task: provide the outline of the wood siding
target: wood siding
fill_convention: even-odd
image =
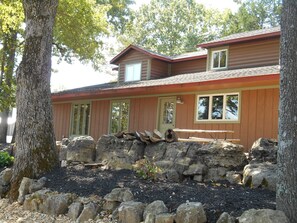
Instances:
[[[210,130],[232,130],[236,133],[227,135],[228,138],[233,138],[240,139],[240,144],[242,144],[247,152],[251,147],[253,142],[260,137],[271,138],[277,138],[278,124],[278,103],[279,91],[278,87],[273,89],[245,90],[241,92],[241,116],[240,123],[228,124],[230,123],[194,123],[195,115],[195,105],[196,95],[187,95],[183,96],[184,104],[177,104],[176,119],[176,127],[179,128],[199,129]],[[203,134],[195,135],[187,133],[178,133],[180,137],[186,138],[190,136],[225,138],[224,134],[211,135],[207,134]]]
[[[155,59],[152,59],[151,68],[151,79],[156,79],[169,76],[168,73],[168,63]]]
[[[145,80],[147,79],[148,61],[150,58],[150,57],[144,54],[134,50],[130,51],[119,61],[120,66],[119,75],[119,82],[121,83],[125,81],[125,71],[126,67],[125,66],[126,64],[137,63],[141,63],[141,80]]]
[[[206,71],[206,58],[202,58],[204,59],[199,59],[195,60],[173,63],[171,69],[171,75],[175,75],[182,74],[191,73],[202,72]]]
[[[70,126],[71,108],[72,103],[64,103],[62,104],[53,104],[53,116],[54,128],[56,139],[57,140],[61,140],[63,136],[65,137],[69,137]]]
[[[97,141],[102,135],[110,133],[109,132],[109,128],[110,108],[110,101],[108,100],[103,100],[101,101],[93,101],[91,106],[90,131],[90,135]]]
[[[259,41],[261,40],[245,43],[235,44],[229,46],[229,58],[228,69],[234,69],[250,67],[266,66],[279,64],[279,38],[272,39],[265,40]]]

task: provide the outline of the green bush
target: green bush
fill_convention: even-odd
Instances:
[[[151,161],[146,157],[144,157],[144,159],[137,161],[135,165],[134,164],[134,169],[139,176],[144,179],[149,179],[155,181],[157,178],[158,174],[159,174],[163,171],[152,161]]]
[[[14,158],[13,156],[10,156],[8,152],[6,152],[0,151],[0,168],[3,167],[11,166],[13,164]]]

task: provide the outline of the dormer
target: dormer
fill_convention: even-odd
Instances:
[[[130,45],[111,60],[111,63],[118,65],[118,83],[125,83],[163,78],[174,75],[189,73],[193,73],[202,72],[206,70],[206,60],[207,56],[205,50],[188,53],[183,54],[170,57],[160,54],[154,52],[143,48],[139,46]]]
[[[274,28],[258,30],[236,34],[224,37],[223,38],[208,42],[197,45],[197,46],[202,48],[207,49],[207,70],[212,71],[224,70],[229,69],[237,69],[255,67],[267,66],[274,65],[279,65],[280,30],[279,26]]]

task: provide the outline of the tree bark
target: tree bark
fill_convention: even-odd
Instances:
[[[11,200],[16,200],[18,195],[18,187],[23,177],[35,178],[50,170],[58,164],[57,154],[55,146],[55,138],[53,128],[53,123],[50,86],[51,65],[52,36],[55,17],[58,4],[58,0],[23,0],[23,5],[26,19],[25,44],[22,61],[17,71],[17,111],[16,134],[16,152],[11,188],[9,195]]]
[[[297,101],[297,53],[297,2],[296,0],[284,0],[283,4],[281,22],[281,61],[280,84],[280,94],[279,117],[279,145],[277,162],[278,164],[278,180],[276,196],[276,206],[278,210],[282,210],[289,219],[291,223],[297,223],[297,213],[296,209],[297,205]]]

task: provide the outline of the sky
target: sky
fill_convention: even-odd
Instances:
[[[76,60],[69,64],[65,62],[57,63],[57,58],[52,58],[52,67],[55,72],[52,72],[51,83],[51,87],[52,91],[58,91],[86,86],[109,82],[115,80],[115,77],[107,74],[103,71],[95,71],[90,64],[82,64]],[[196,0],[197,2],[202,4],[209,8],[216,8],[222,10],[229,8],[233,11],[237,11],[237,4],[232,1],[234,0]],[[135,4],[134,8],[138,8],[140,6],[149,2],[149,0],[135,0]],[[106,69],[111,69],[113,68],[109,65],[109,61],[113,58],[111,57],[107,59],[106,65]]]

